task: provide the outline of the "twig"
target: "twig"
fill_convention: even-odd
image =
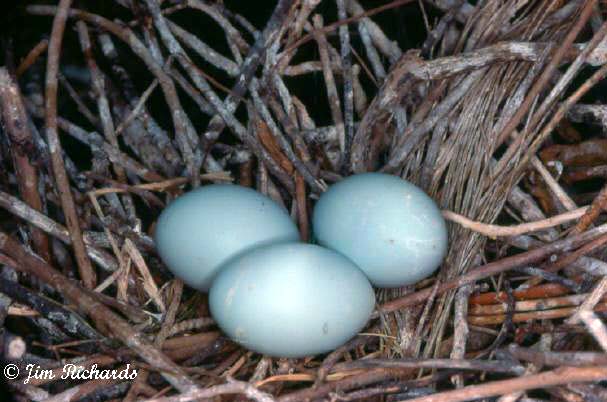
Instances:
[[[33,139],[25,109],[18,86],[11,78],[5,68],[0,68],[0,106],[2,121],[7,132],[13,157],[15,173],[19,184],[19,191],[24,200],[29,206],[38,211],[42,211],[42,200],[38,191],[39,177],[38,171],[32,162],[33,157],[31,153],[34,147]],[[51,262],[51,254],[49,240],[39,229],[31,226],[32,238],[36,252],[47,262]]]
[[[349,161],[350,157],[350,150],[351,144],[354,134],[354,106],[353,75],[351,55],[351,46],[349,28],[346,24],[339,27],[341,63],[342,67],[343,87],[343,92],[345,133],[343,158],[343,162]],[[347,18],[345,0],[336,0],[338,11],[338,16],[341,21]],[[343,164],[344,170],[347,165]]]
[[[519,378],[490,382],[480,385],[468,386],[458,390],[448,391],[424,397],[409,399],[410,402],[457,402],[496,396],[512,392],[540,388],[545,388],[557,385],[572,383],[599,381],[607,378],[607,367],[580,368],[565,367],[537,374],[524,376]]]
[[[46,39],[42,39],[37,45],[32,48],[25,58],[24,58],[15,71],[16,77],[19,77],[29,69],[48,48],[49,41]]]
[[[558,307],[571,306],[579,306],[589,297],[590,293],[580,294],[547,298],[540,298],[531,300],[517,301],[515,304],[515,312],[528,311],[547,310]],[[490,304],[488,305],[472,304],[469,309],[469,314],[475,316],[499,314],[502,314],[506,312],[506,307],[502,304]]]
[[[71,9],[68,15],[73,18],[77,18],[96,25],[110,32],[129,45],[132,51],[145,63],[148,68],[157,79],[163,91],[167,103],[172,111],[171,115],[176,135],[180,148],[191,173],[194,174],[195,168],[195,163],[192,148],[189,141],[196,141],[192,137],[193,133],[195,132],[189,119],[183,110],[175,88],[174,84],[170,78],[164,71],[163,67],[156,60],[148,49],[128,27],[125,27],[94,14],[79,10]],[[29,13],[40,15],[53,15],[57,12],[57,7],[47,6],[29,6],[27,9]]]
[[[453,346],[450,355],[450,359],[462,359],[465,357],[466,345],[468,338],[469,329],[467,324],[468,306],[468,299],[473,289],[473,285],[467,285],[458,289],[455,298],[454,310],[455,310],[453,321],[454,321],[454,325]],[[453,380],[457,388],[460,388],[464,386],[464,379],[462,375],[453,376]]]
[[[598,217],[602,211],[606,210],[607,206],[607,186],[604,186],[597,196],[593,201],[589,208],[576,225],[570,233],[580,233],[587,229]]]
[[[548,170],[540,160],[534,155],[531,159],[531,163],[544,180],[552,192],[566,210],[571,211],[576,210],[577,206],[575,203],[552,176]]]
[[[226,384],[216,385],[203,389],[191,391],[177,396],[148,399],[141,402],[183,402],[196,401],[205,398],[212,398],[216,396],[228,394],[243,394],[247,397],[257,402],[273,402],[274,398],[270,395],[260,391],[252,385],[246,382],[239,381],[228,378]]]
[[[396,0],[386,4],[369,10],[326,26],[320,30],[320,33],[326,34],[331,32],[340,26],[346,24],[377,14],[390,9],[399,7],[412,2],[415,0]],[[282,55],[286,55],[293,52],[297,48],[313,39],[313,33],[309,33],[285,49]],[[280,59],[277,64],[281,63]]]
[[[603,366],[607,365],[607,354],[596,352],[580,352],[582,351],[567,352],[537,351],[531,348],[527,348],[521,347],[515,344],[510,344],[507,350],[510,353],[517,359],[531,362],[538,367],[547,366],[574,366],[578,367],[589,366]]]
[[[589,207],[583,207],[553,217],[533,222],[529,222],[513,226],[502,226],[482,223],[473,221],[463,216],[451,211],[442,211],[443,217],[448,220],[456,223],[466,228],[482,234],[491,238],[495,238],[505,236],[514,236],[546,229],[557,226],[562,224],[579,218],[585,214]]]
[[[323,74],[327,91],[328,102],[335,127],[336,127],[339,147],[342,153],[345,151],[345,136],[343,116],[341,110],[341,104],[337,90],[332,70],[330,66],[329,52],[328,51],[326,38],[321,32],[323,24],[323,20],[321,15],[317,14],[313,17],[314,27],[315,28],[314,35],[316,42],[317,40],[319,53],[323,69]]]
[[[607,225],[603,225],[578,235],[574,236],[516,255],[504,258],[500,260],[478,267],[463,275],[450,281],[444,283],[438,289],[438,295],[445,292],[473,282],[520,266],[538,261],[557,251],[567,251],[575,247],[602,236],[607,232]],[[432,292],[431,287],[411,294],[386,303],[380,307],[381,311],[386,312],[393,311],[425,301]]]
[[[586,1],[580,15],[574,25],[556,51],[540,76],[528,92],[523,102],[501,131],[497,143],[500,144],[506,140],[516,128],[531,106],[533,101],[547,84],[574,41],[584,27],[586,23],[593,13],[593,9],[597,0]]]
[[[59,273],[53,268],[41,260],[25,251],[19,243],[4,233],[0,232],[0,251],[15,259],[18,263],[16,268],[32,275],[52,286],[71,302],[77,305],[98,323],[103,324],[110,332],[138,354],[151,365],[162,371],[162,375],[176,388],[183,392],[198,390],[197,385],[174,363],[158,350],[149,344],[125,321],[109,309],[92,298],[75,283]]]
[[[601,320],[595,313],[590,310],[583,309],[578,314],[580,319],[586,326],[595,339],[604,351],[607,351],[607,328]]]
[[[45,123],[46,127],[46,135],[55,179],[70,236],[76,259],[80,276],[85,286],[91,289],[95,287],[96,281],[96,274],[87,256],[78,217],[62,157],[62,149],[57,130],[57,78],[61,45],[69,10],[72,0],[61,0],[57,9],[54,20],[49,44],[46,77],[45,103],[46,109]]]
[[[524,371],[524,367],[518,364],[507,363],[502,361],[469,360],[448,358],[450,359],[361,359],[354,361],[336,364],[332,370],[339,371],[375,368],[429,368],[438,369],[442,368],[447,369],[476,370],[482,371],[508,373],[516,375],[521,375]]]
[[[553,319],[570,317],[577,311],[577,307],[564,307],[554,309],[515,313],[512,316],[512,321],[515,323],[525,322],[530,320]],[[498,314],[494,315],[470,316],[468,318],[469,324],[481,326],[486,325],[495,325],[504,322],[507,317],[505,314]],[[596,306],[597,311],[607,311],[607,303],[603,303]]]

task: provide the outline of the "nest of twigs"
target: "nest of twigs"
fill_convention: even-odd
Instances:
[[[602,214],[607,205],[607,100],[600,90],[607,71],[607,23],[598,0],[434,0],[377,2],[294,0],[255,3],[194,0],[119,0],[100,2],[61,0],[54,4],[32,1],[9,8],[2,45],[4,64],[0,69],[0,318],[7,393],[19,401],[186,401],[204,399],[278,401],[326,400],[457,401],[497,397],[501,401],[534,400],[607,401],[607,329],[604,325],[607,225]],[[310,212],[319,194],[346,175],[368,171],[385,171],[416,183],[437,201],[449,223],[449,254],[436,275],[412,287],[378,291],[377,309],[364,332],[329,355],[298,359],[276,359],[251,353],[223,336],[209,316],[205,297],[174,279],[157,257],[151,235],[155,221],[166,203],[189,189],[211,182],[232,181],[258,189],[289,209],[305,241],[310,241]],[[69,364],[111,372],[135,370],[136,377],[61,376]],[[422,42],[412,45],[394,25],[416,24],[426,29]]]

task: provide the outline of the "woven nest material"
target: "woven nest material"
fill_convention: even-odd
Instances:
[[[557,92],[546,99],[544,94],[533,97],[533,120],[521,125],[521,131],[504,138],[504,129],[520,107],[533,84],[545,69],[550,59],[550,45],[535,47],[527,60],[509,60],[508,50],[500,49],[500,43],[514,42],[558,43],[563,40],[575,20],[554,2],[489,1],[470,15],[461,36],[453,39],[445,35],[440,43],[433,43],[436,32],[430,34],[424,48],[431,49],[434,57],[463,54],[474,54],[474,50],[495,47],[494,62],[459,74],[448,72],[430,80],[421,80],[410,76],[409,70],[416,68],[417,54],[407,54],[398,61],[366,113],[356,134],[358,138],[382,125],[381,131],[389,127],[388,162],[380,168],[398,174],[424,188],[444,208],[482,222],[495,222],[542,140],[542,128],[554,113],[559,97]],[[428,301],[429,312],[422,323],[406,318],[418,316],[419,311],[398,312],[399,318],[390,326],[391,319],[386,319],[386,334],[397,340],[392,349],[400,353],[429,356],[440,355],[440,343],[453,327],[452,307],[454,291]],[[438,275],[438,281],[451,280],[484,260],[483,247],[487,237],[453,224],[450,228],[450,246],[447,258]],[[386,299],[401,295],[403,290],[386,292]],[[504,151],[515,137],[517,147]],[[417,90],[421,95],[412,99],[408,94]],[[455,18],[453,9],[444,19]],[[366,149],[370,144],[362,142],[359,149]],[[408,123],[397,121],[411,115]],[[440,22],[435,30],[446,29]]]

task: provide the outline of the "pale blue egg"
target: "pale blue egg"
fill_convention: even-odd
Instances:
[[[171,271],[188,285],[202,291],[207,291],[210,287],[212,279],[222,264],[238,254],[253,248],[274,243],[298,241],[299,237],[297,227],[291,219],[286,210],[264,195],[249,188],[228,184],[213,184],[198,188],[179,197],[167,206],[158,219],[154,235],[158,253]]]
[[[301,357],[330,351],[343,344],[359,332],[365,325],[373,311],[375,299],[372,287],[363,273],[349,260],[340,254],[316,245],[300,243],[277,244],[255,249],[229,261],[215,278],[209,294],[209,304],[212,315],[221,329],[232,339],[250,350],[277,357]]]
[[[418,187],[396,176],[378,173],[366,173],[351,176],[333,185],[323,194],[315,205],[313,217],[313,229],[314,235],[319,244],[337,251],[348,257],[362,269],[373,284],[379,287],[398,287],[409,284],[413,284],[431,275],[441,263],[445,256],[448,244],[447,227],[439,209],[432,199]]]

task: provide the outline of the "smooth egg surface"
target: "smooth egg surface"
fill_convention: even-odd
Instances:
[[[189,286],[202,291],[207,291],[210,287],[212,279],[222,264],[238,254],[256,247],[275,243],[299,241],[299,234],[296,226],[284,209],[269,198],[258,192],[249,188],[228,184],[214,184],[198,188],[179,197],[169,204],[161,214],[157,223],[154,236],[157,250],[162,259],[172,272]]]
[[[378,173],[365,173],[351,176],[331,186],[319,199],[314,208],[313,221],[313,232],[318,243],[341,253],[349,258],[362,269],[375,286],[392,288],[415,283],[431,275],[441,263],[446,253],[448,240],[446,223],[434,201],[418,187],[396,176]]]
[[[232,339],[250,350],[276,357],[301,357],[330,351],[345,343],[364,327],[374,307],[375,298],[373,289],[365,275],[350,260],[335,252],[315,245],[299,243],[266,246],[241,255],[226,264],[215,279],[209,294],[209,304],[212,315],[221,329]]]

